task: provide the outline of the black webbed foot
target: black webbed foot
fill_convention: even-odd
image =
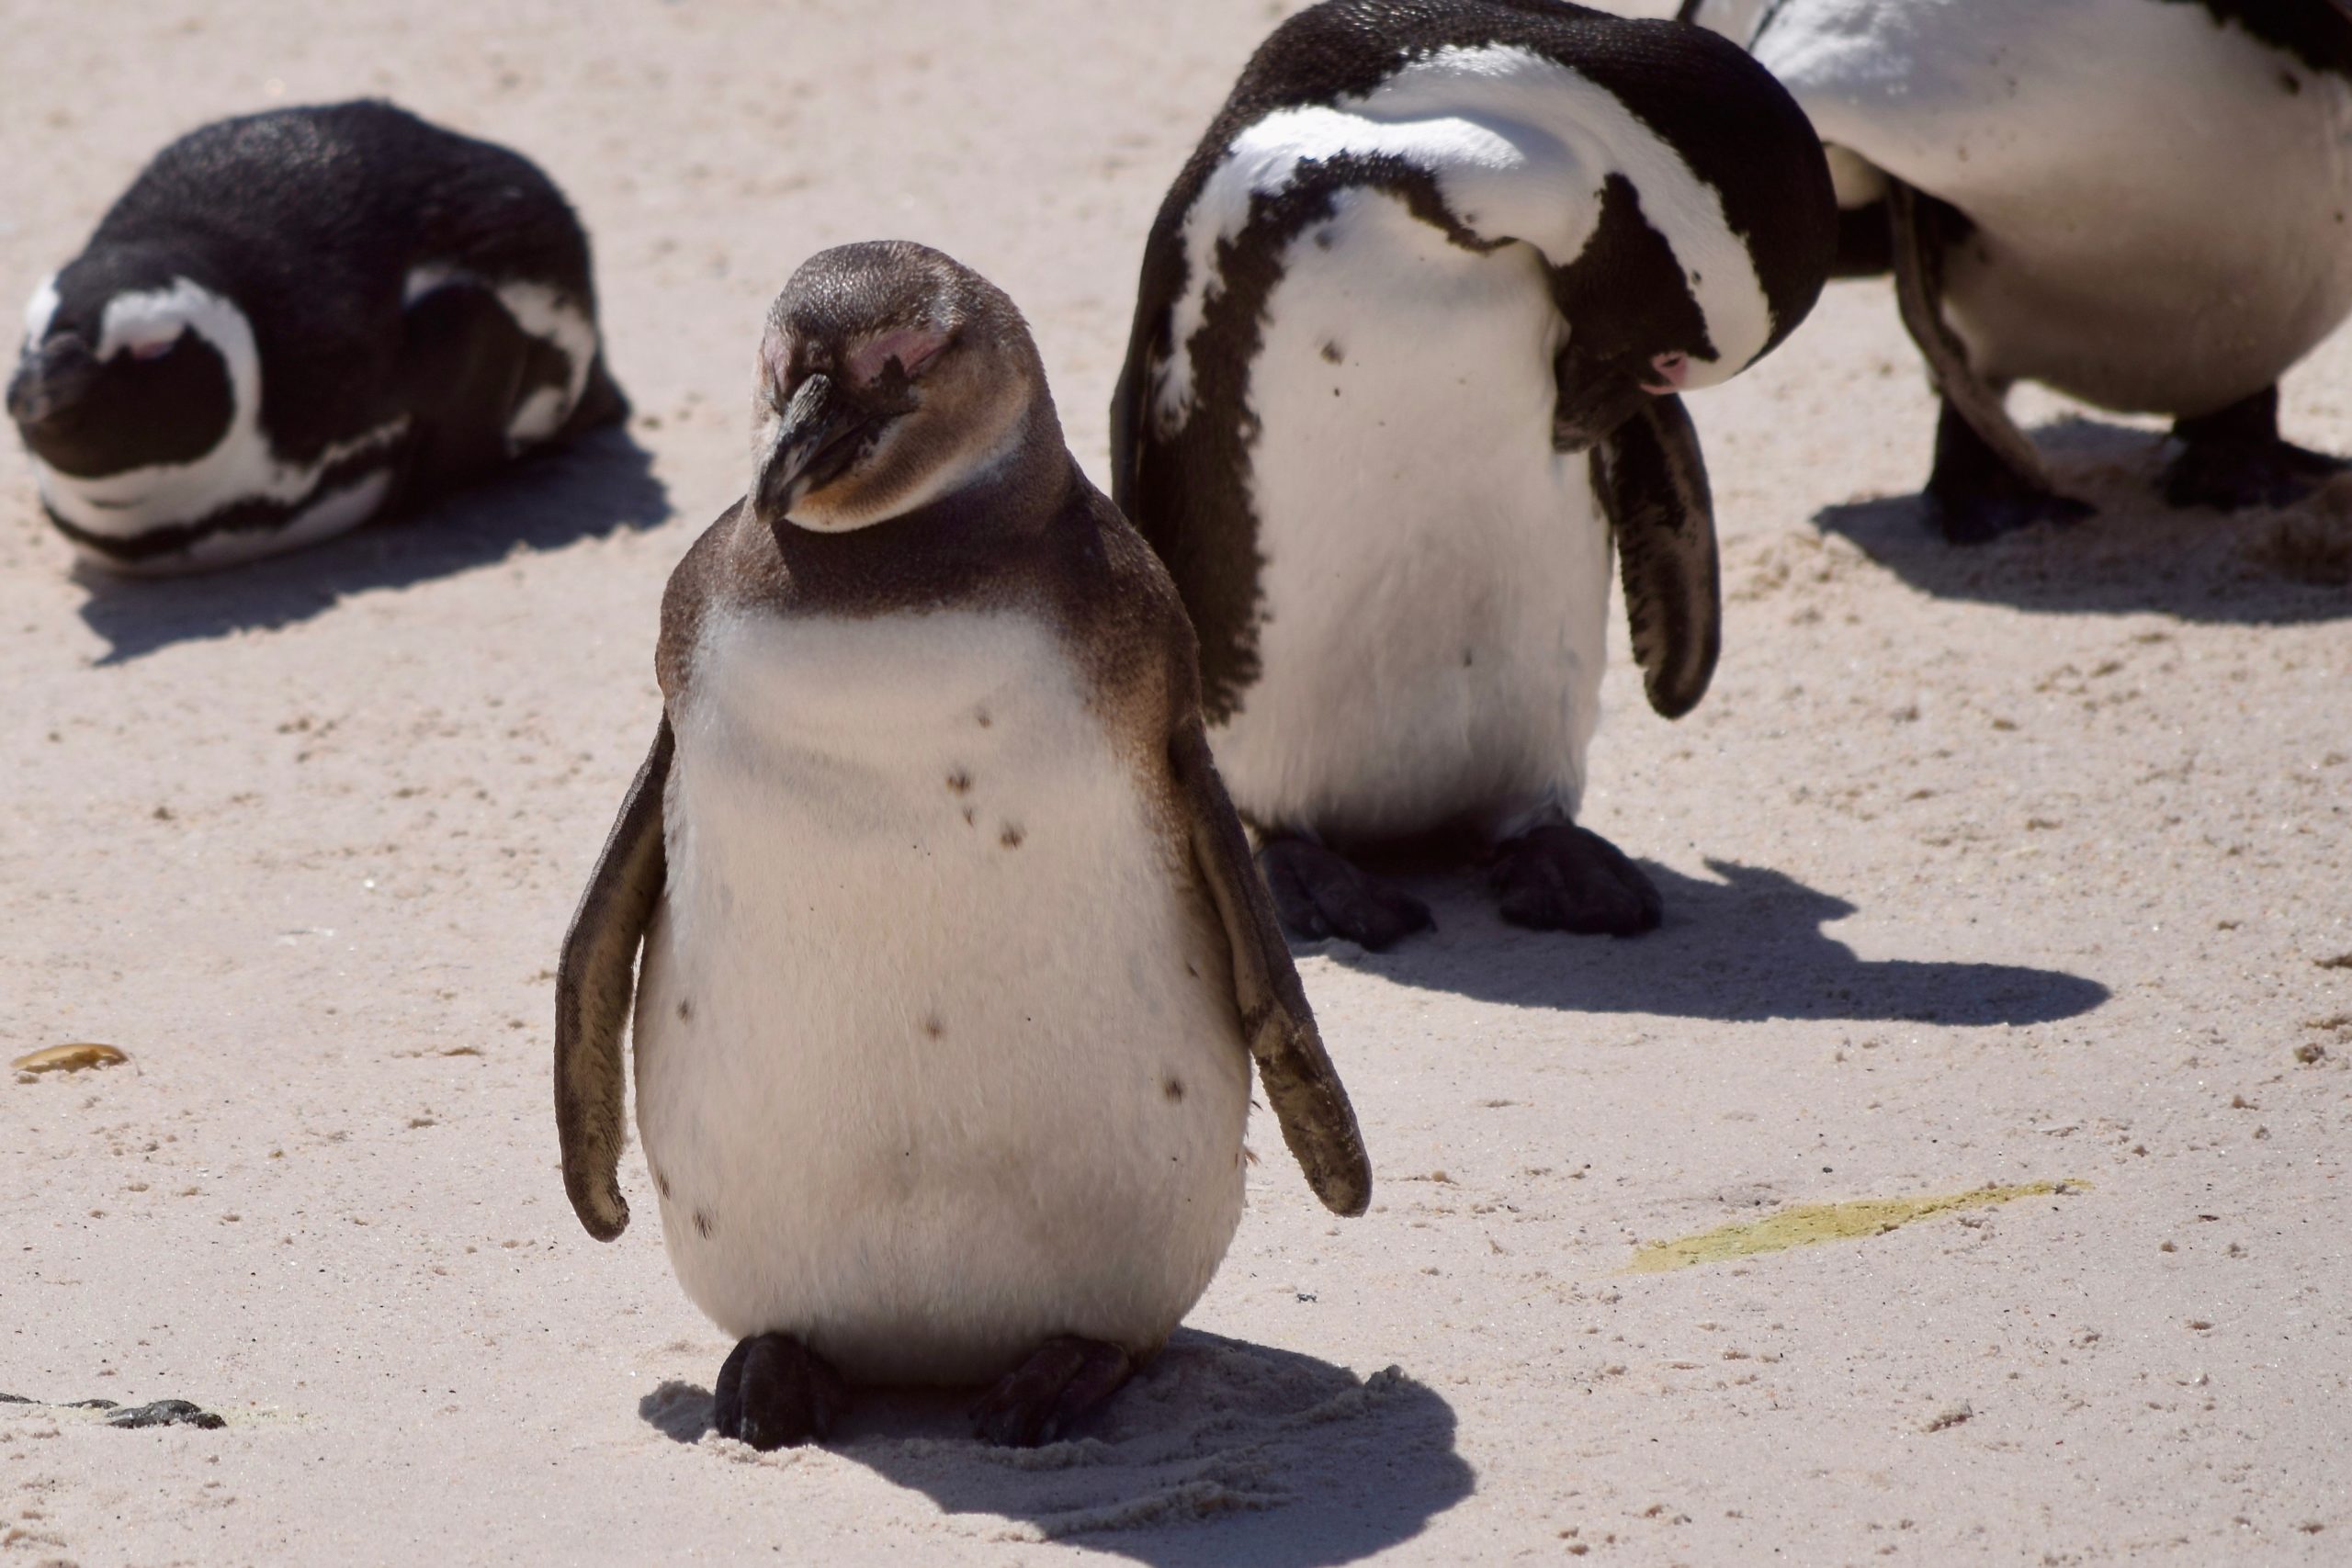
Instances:
[[[1540,828],[1502,846],[1492,876],[1502,917],[1511,923],[1539,930],[1556,930],[1579,934],[1635,935],[1657,928],[1662,920],[1663,901],[1655,886],[1634,862],[1599,835],[1569,823]]]
[[[2175,507],[2210,506],[2225,512],[2256,506],[2284,506],[2304,499],[2335,475],[2352,468],[2351,461],[2291,445],[2278,436],[2275,385],[2213,413],[2176,422],[2172,434],[2182,448],[2166,467],[2162,482],[2165,502]]]
[[[1374,952],[1384,950],[1407,936],[1436,926],[1428,904],[1394,885],[1365,874],[1336,852],[1302,838],[1284,837],[1267,840],[1258,856],[1283,928],[1294,936],[1309,942],[1337,935]]]
[[[715,1424],[718,1433],[764,1451],[821,1439],[830,1434],[847,1404],[847,1390],[836,1371],[791,1336],[771,1332],[741,1340],[722,1365],[715,1392]]]
[[[1976,432],[1967,420],[1947,400],[1939,416],[1934,468],[1924,493],[1928,515],[1950,544],[1976,545],[2037,524],[2072,525],[2095,513],[2093,506],[2044,488],[2013,469]]]
[[[1116,1393],[1134,1373],[1134,1361],[1125,1350],[1103,1342],[1066,1336],[1046,1341],[1019,1368],[1008,1374],[975,1406],[972,1413],[976,1434],[985,1440],[1011,1447],[1028,1447],[1061,1440],[1079,1420]]]

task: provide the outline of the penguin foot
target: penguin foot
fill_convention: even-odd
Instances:
[[[2258,505],[2282,506],[2303,499],[2336,474],[2352,468],[2352,462],[2294,446],[2278,437],[2276,384],[2208,414],[2176,420],[2172,434],[2183,448],[2165,468],[2162,490],[2167,502],[2175,507],[2209,506],[2226,512]]]
[[[2252,446],[2190,442],[2165,468],[2162,480],[2164,499],[2174,508],[2207,506],[2226,512],[2256,506],[2280,507],[2303,500],[2335,476],[2352,468],[2351,461],[2275,440]]]
[[[1369,875],[1332,851],[1301,838],[1270,838],[1258,856],[1283,928],[1299,940],[1311,941],[1338,936],[1373,951],[1385,950],[1409,934],[1436,927],[1434,916],[1427,904],[1396,886]]]
[[[985,1440],[1010,1447],[1029,1447],[1061,1440],[1082,1417],[1117,1392],[1133,1376],[1135,1362],[1125,1350],[1104,1342],[1066,1335],[1045,1342],[1022,1366],[1002,1379],[971,1411],[977,1435]]]
[[[1635,935],[1657,928],[1662,921],[1663,901],[1654,884],[1630,858],[1595,833],[1569,823],[1540,828],[1503,846],[1492,875],[1502,918],[1511,923],[1538,930],[1556,930],[1579,934]]]
[[[715,1392],[715,1425],[719,1434],[765,1451],[820,1439],[829,1435],[847,1404],[847,1390],[836,1371],[791,1336],[771,1332],[741,1340],[722,1365]]]
[[[2096,508],[2051,490],[2036,477],[2022,472],[1990,445],[1950,400],[1945,400],[1939,415],[1933,468],[1923,496],[1928,517],[1949,544],[1966,546],[1986,543],[2004,535],[2043,523],[2065,526],[2093,515]]]

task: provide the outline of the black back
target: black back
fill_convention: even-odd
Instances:
[[[382,422],[391,412],[402,333],[402,287],[409,269],[424,260],[445,263],[494,281],[525,278],[555,287],[593,316],[594,298],[587,240],[563,196],[535,165],[513,152],[440,129],[385,102],[365,101],[277,110],[210,123],[164,147],[105,215],[84,253],[60,272],[51,336],[74,332],[95,344],[105,302],[127,288],[164,288],[179,275],[235,301],[252,324],[265,373],[261,423],[280,457],[307,462],[327,446]]]
[[[1222,289],[1209,300],[1192,359],[1194,403],[1233,416],[1193,420],[1167,441],[1150,430],[1151,368],[1170,359],[1172,308],[1189,285],[1182,236],[1185,220],[1236,136],[1272,112],[1369,94],[1406,65],[1448,48],[1513,45],[1555,60],[1614,95],[1717,192],[1730,227],[1746,241],[1774,318],[1768,352],[1810,311],[1835,254],[1835,205],[1816,137],[1790,95],[1733,43],[1700,28],[1633,21],[1555,0],[1327,0],[1284,21],[1260,48],[1171,188],[1147,239],[1128,353],[1111,412],[1114,496],[1170,567],[1202,637],[1205,713],[1221,720],[1256,675],[1257,531],[1247,496],[1248,367],[1261,344],[1260,318],[1290,242],[1331,213],[1340,188],[1372,184],[1391,190],[1459,244],[1487,245],[1444,213],[1430,175],[1397,158],[1339,158],[1307,170],[1279,196],[1257,197],[1245,233],[1219,250]],[[1577,270],[1574,258],[1553,258],[1561,302],[1606,301],[1630,264],[1650,255],[1654,237],[1628,186],[1603,235],[1609,254]],[[1695,353],[1710,351],[1679,269],[1643,280],[1648,312]]]

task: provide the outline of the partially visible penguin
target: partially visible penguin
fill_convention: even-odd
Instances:
[[[693,547],[668,583],[656,659],[664,714],[566,939],[558,978],[555,1099],[568,1192],[585,1228],[605,1240],[622,1230],[623,1028],[633,989],[638,1123],[678,1280],[737,1345],[716,1382],[718,1430],[763,1448],[823,1437],[854,1383],[996,1384],[975,1413],[984,1436],[1018,1444],[1055,1438],[1154,1353],[1210,1281],[1240,1218],[1250,1061],[1313,1190],[1338,1213],[1363,1213],[1372,1179],[1360,1137],[1213,761],[1200,716],[1193,637],[1166,573],[1068,453],[1035,347],[1011,299],[944,254],[906,243],[827,250],[800,267],[772,309],[758,361],[751,488]]]
[[[367,101],[273,111],[209,124],[166,146],[106,214],[85,251],[33,292],[22,356],[6,393],[51,521],[91,563],[117,571],[153,574],[204,569],[292,548],[432,498],[520,454],[623,417],[627,410],[601,355],[587,238],[564,197],[537,167],[511,151],[438,129],[388,103]]]
[[[1726,380],[1783,340],[1813,307],[1835,252],[1835,209],[1820,148],[1794,102],[1739,50],[1701,29],[1531,0],[1327,0],[1283,22],[1261,47],[1169,195],[1147,242],[1130,346],[1112,411],[1115,497],[1169,565],[1202,638],[1206,715],[1236,804],[1262,833],[1261,861],[1288,928],[1381,948],[1431,921],[1420,901],[1343,857],[1400,844],[1488,856],[1505,919],[1533,927],[1631,935],[1659,922],[1658,893],[1631,859],[1576,822],[1599,707],[1613,548],[1651,705],[1676,718],[1702,696],[1719,651],[1719,579],[1709,490],[1696,434],[1677,393]]]
[[[2010,383],[2030,379],[2101,408],[2175,416],[2163,493],[2172,505],[2231,507],[2291,502],[2346,465],[2279,438],[2278,379],[2352,311],[2352,12],[2324,0],[1691,0],[1683,14],[1746,44],[1796,96],[1827,144],[1846,230],[1839,271],[1857,276],[1894,271],[1905,324],[1924,352],[1943,400],[1927,498],[1935,521],[1953,543],[1976,542],[2040,520],[2068,521],[2092,510],[2058,491],[2035,448],[2002,408]]]

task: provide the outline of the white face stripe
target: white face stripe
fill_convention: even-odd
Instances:
[[[56,287],[56,276],[53,272],[37,285],[27,304],[25,314],[27,347],[38,344],[45,338],[61,301]]]
[[[1241,233],[1255,196],[1280,194],[1295,181],[1301,162],[1345,153],[1397,155],[1431,172],[1448,206],[1465,226],[1486,237],[1524,241],[1561,265],[1580,253],[1598,222],[1600,192],[1608,175],[1622,173],[1638,190],[1645,220],[1671,243],[1703,315],[1718,357],[1693,361],[1689,387],[1712,386],[1742,369],[1770,341],[1772,311],[1752,259],[1724,217],[1721,198],[1668,143],[1600,85],[1546,57],[1514,45],[1444,49],[1403,68],[1373,92],[1333,107],[1310,106],[1270,115],[1240,133],[1208,179],[1185,224],[1186,288],[1171,312],[1172,357],[1157,386],[1156,412],[1163,431],[1182,425],[1192,400],[1190,346],[1216,285],[1216,247]]]
[[[187,330],[195,330],[230,359],[233,379],[237,359],[230,345],[241,343],[244,359],[258,366],[249,324],[233,305],[182,276],[166,288],[118,293],[105,306],[96,356],[103,362],[122,352],[170,342]]]
[[[172,321],[200,336],[222,357],[231,382],[232,415],[228,432],[209,452],[187,463],[154,465],[94,479],[74,479],[33,461],[41,495],[51,511],[79,528],[114,537],[130,537],[156,527],[193,521],[229,504],[254,500],[292,504],[311,496],[327,468],[397,438],[406,424],[403,418],[330,446],[309,464],[277,458],[259,425],[262,372],[252,325],[233,303],[181,276],[165,288],[121,294],[108,303],[102,317],[101,357]]]

